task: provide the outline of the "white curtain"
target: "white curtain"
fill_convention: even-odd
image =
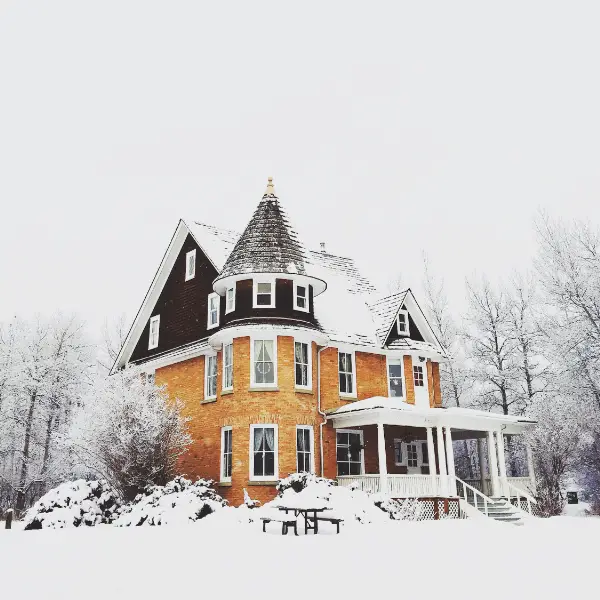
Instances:
[[[268,451],[274,451],[274,429],[272,428],[266,428],[264,430],[266,438],[266,448],[264,448]]]
[[[261,450],[263,442],[265,429],[261,428],[255,428],[254,431],[254,451],[257,452]]]

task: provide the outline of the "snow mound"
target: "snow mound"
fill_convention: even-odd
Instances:
[[[147,525],[151,526],[164,525],[182,525],[199,520],[227,505],[226,501],[214,491],[211,480],[200,479],[194,482],[180,476],[163,486],[148,486],[143,493],[138,495],[133,502],[121,508],[118,515],[113,524],[122,527]]]
[[[64,483],[46,493],[27,512],[24,519],[24,529],[29,530],[48,528],[61,529],[59,528],[77,527],[81,525],[92,526],[102,523],[110,523],[119,505],[117,497],[104,480],[96,481],[88,481],[82,479]]]
[[[372,524],[389,522],[390,519],[397,520],[418,520],[420,506],[418,502],[413,500],[403,501],[398,501],[376,494],[370,494],[361,490],[338,486],[334,481],[306,474],[295,474],[280,482],[282,489],[276,499],[264,505],[264,510],[272,510],[282,506],[292,509],[325,509],[323,516],[341,518],[347,524]]]

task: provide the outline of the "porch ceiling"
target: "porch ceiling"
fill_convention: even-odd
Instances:
[[[340,428],[375,424],[402,425],[412,427],[425,427],[446,426],[451,428],[478,431],[501,431],[506,434],[521,434],[528,427],[536,423],[532,420],[523,417],[519,417],[463,408],[440,408],[418,407],[396,398],[375,397],[364,400],[353,402],[327,415],[327,419],[333,421],[334,428]]]

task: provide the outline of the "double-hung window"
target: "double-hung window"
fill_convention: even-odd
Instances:
[[[310,426],[298,425],[296,428],[296,442],[297,464],[297,472],[305,472],[310,473],[314,472],[313,461],[313,428]]]
[[[275,282],[272,280],[253,280],[253,308],[271,308],[275,307]]]
[[[233,343],[223,344],[223,390],[233,390]]]
[[[274,386],[277,382],[276,372],[277,366],[277,352],[276,339],[253,339],[251,349],[251,372],[252,376],[251,381],[251,385],[262,386]]]
[[[388,364],[388,370],[389,392],[390,397],[404,397],[403,380],[403,374],[402,359],[389,359]]]
[[[217,389],[217,355],[205,355],[205,399],[211,399],[216,397]]]
[[[250,446],[250,480],[273,480],[278,478],[278,430],[277,425],[260,425],[251,425]]]
[[[311,360],[310,343],[300,342],[295,342],[295,386],[298,388],[311,389],[312,387]]]
[[[400,310],[398,314],[397,321],[397,326],[398,334],[404,336],[409,336],[409,329],[408,310]]]
[[[219,325],[220,296],[215,293],[211,293],[208,297],[207,324],[207,328],[210,329],[220,326]]]
[[[346,352],[338,351],[339,363],[339,391],[341,395],[352,396],[356,395],[355,385],[354,354],[350,352]]]
[[[221,431],[221,482],[230,482],[232,473],[232,426],[224,426]]]
[[[226,289],[226,302],[225,313],[227,314],[235,310],[235,296],[236,288],[235,283]]]
[[[148,348],[149,350],[157,348],[159,340],[160,315],[156,315],[150,319],[149,328],[149,341]]]
[[[196,249],[189,251],[186,255],[186,270],[185,281],[191,280],[195,277],[196,265]]]
[[[300,285],[294,282],[294,309],[305,312],[309,312],[309,308],[308,285]]]

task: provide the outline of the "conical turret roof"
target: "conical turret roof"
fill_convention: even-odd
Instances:
[[[304,249],[298,238],[296,233],[292,228],[275,192],[272,179],[269,178],[266,190],[250,221],[225,263],[221,273],[217,279],[253,273],[282,273],[306,275],[305,258]]]

